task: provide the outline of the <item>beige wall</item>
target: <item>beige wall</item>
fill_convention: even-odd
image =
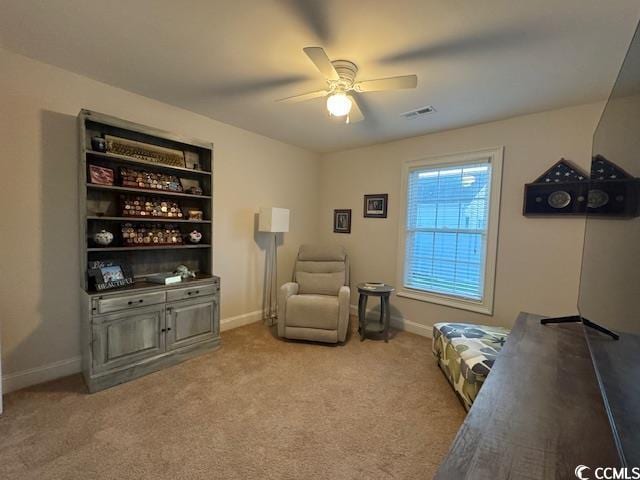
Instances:
[[[578,219],[532,219],[521,216],[523,184],[532,180],[562,155],[586,167],[590,159],[591,139],[602,105],[589,105],[533,115],[321,156],[287,145],[0,49],[0,157],[2,164],[0,203],[2,210],[0,301],[3,375],[70,361],[80,354],[79,337],[77,207],[77,151],[76,114],[84,107],[152,126],[215,142],[215,240],[214,271],[223,278],[222,319],[248,315],[261,309],[265,240],[255,234],[255,213],[261,205],[287,207],[292,209],[291,229],[279,251],[281,282],[288,279],[299,243],[321,240],[345,244],[352,258],[352,281],[380,280],[395,284],[401,164],[404,160],[505,145],[505,153],[494,317],[406,299],[393,298],[394,315],[427,327],[436,321],[451,320],[510,325],[519,310],[559,315],[575,313],[584,220]],[[364,219],[361,212],[364,193],[390,193],[389,219]],[[331,234],[333,208],[353,208],[352,235]]]
[[[133,94],[57,68],[0,50],[0,161],[2,165],[0,204],[2,210],[0,300],[3,375],[70,360],[79,355],[79,281],[77,187],[77,135],[76,116],[82,107],[156,127],[215,142],[214,271],[222,278],[222,319],[233,317],[261,310],[265,240],[254,234],[254,215],[262,205],[291,208],[291,232],[285,235],[279,254],[282,281],[288,279],[299,244],[315,239],[317,232],[318,181],[319,167],[317,155],[138,95]]]
[[[532,181],[562,156],[586,168],[590,165],[591,139],[603,105],[595,104],[537,114],[326,155],[322,155],[321,178],[321,236],[328,242],[341,243],[348,249],[352,263],[352,285],[365,281],[383,281],[397,285],[398,218],[400,210],[401,166],[404,161],[435,155],[476,150],[500,146],[505,146],[495,292],[494,315],[490,316],[400,297],[392,298],[392,314],[419,325],[415,329],[426,332],[430,326],[439,321],[463,321],[510,326],[520,310],[550,315],[576,314],[576,307],[584,226],[584,220],[579,218],[527,218],[522,215],[523,185]],[[389,193],[388,219],[365,219],[362,214],[363,194]],[[336,208],[351,208],[353,212],[352,235],[332,234],[332,210]],[[352,305],[358,299],[352,295]]]

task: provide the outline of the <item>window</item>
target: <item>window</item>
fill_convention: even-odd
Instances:
[[[400,285],[398,295],[470,310],[482,313],[492,314],[493,295],[502,158],[502,148],[434,158],[405,163],[403,179],[403,195],[406,202],[401,234]]]

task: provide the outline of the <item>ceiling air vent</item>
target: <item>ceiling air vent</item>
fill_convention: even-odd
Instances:
[[[436,111],[434,107],[430,106],[426,106],[408,112],[402,113],[401,116],[407,119],[414,119],[421,116],[428,114],[433,113]]]

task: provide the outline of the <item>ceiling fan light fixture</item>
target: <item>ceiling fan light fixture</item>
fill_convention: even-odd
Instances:
[[[327,99],[327,110],[329,111],[330,115],[339,117],[343,116],[348,115],[351,109],[352,105],[352,101],[346,93],[342,92],[337,92],[330,95]]]

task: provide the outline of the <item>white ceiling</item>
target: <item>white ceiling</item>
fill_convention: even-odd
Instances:
[[[334,151],[543,110],[604,99],[610,91],[640,15],[640,2],[634,0],[127,0],[0,0],[0,42],[7,49],[261,134],[316,151]],[[419,76],[417,90],[367,93],[358,97],[366,120],[349,126],[328,120],[322,98],[295,105],[275,103],[275,99],[325,87],[323,79],[302,51],[303,46],[323,45],[332,59],[352,59],[360,68],[358,80],[415,73]],[[401,112],[432,104],[438,113],[411,120],[400,117]]]

